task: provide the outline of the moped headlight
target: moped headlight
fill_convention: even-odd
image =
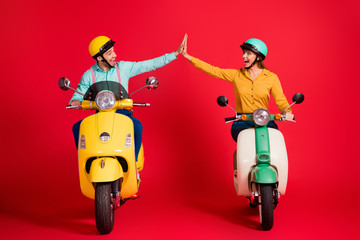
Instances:
[[[110,139],[110,134],[106,132],[103,132],[100,136],[100,140],[104,142],[111,140]]]
[[[96,104],[99,108],[103,110],[110,109],[115,105],[116,100],[115,96],[112,92],[108,91],[103,91],[98,94],[95,99],[96,103]]]
[[[255,123],[256,124],[260,126],[265,126],[270,120],[270,114],[268,110],[263,108],[258,108],[260,109],[255,110],[253,114],[253,119]]]

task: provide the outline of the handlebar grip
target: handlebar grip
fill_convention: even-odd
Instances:
[[[234,117],[229,117],[224,119],[226,120],[224,121],[228,121],[235,120],[238,118]]]
[[[151,105],[148,103],[133,103],[133,106],[142,107],[147,107]]]
[[[79,106],[74,106],[68,105],[67,104],[66,109],[74,109],[78,107]]]

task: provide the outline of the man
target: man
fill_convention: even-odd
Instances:
[[[114,49],[115,40],[114,42],[109,38],[105,36],[99,36],[90,41],[89,50],[90,54],[97,62],[88,70],[84,73],[77,88],[77,92],[85,93],[93,83],[103,81],[111,81],[120,82],[123,88],[128,92],[128,83],[130,78],[143,73],[155,70],[164,66],[176,59],[178,55],[182,53],[185,38],[178,49],[174,52],[164,55],[160,57],[144,61],[136,62],[122,61],[116,62],[115,60],[117,56]],[[126,115],[131,118],[134,124],[135,155],[137,162],[142,140],[142,126],[140,121],[132,116],[128,110],[117,110],[117,113]],[[83,100],[83,96],[75,92],[70,101],[71,106],[81,109],[81,104]],[[73,131],[76,147],[78,146],[79,132],[81,120],[73,125]]]

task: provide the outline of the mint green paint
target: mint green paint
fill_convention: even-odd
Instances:
[[[254,179],[251,179],[257,183],[276,183],[277,181],[277,174],[275,169],[271,166],[267,164],[259,164],[254,168],[253,173]]]
[[[255,128],[255,131],[256,147],[257,159],[259,164],[264,163],[270,164],[270,152],[269,135],[267,126],[259,127],[259,126]]]
[[[258,39],[254,38],[253,38],[246,40],[246,43],[248,43],[252,45],[260,52],[265,56],[267,55],[268,50],[266,44],[262,41]]]

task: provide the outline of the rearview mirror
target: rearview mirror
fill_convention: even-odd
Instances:
[[[303,102],[304,100],[304,95],[301,93],[296,93],[293,97],[292,99],[295,104],[299,104]]]
[[[59,79],[58,84],[60,88],[61,89],[66,91],[67,90],[71,88],[71,85],[70,80],[66,79],[68,78],[63,77]]]
[[[217,98],[217,102],[219,106],[223,107],[227,106],[228,102],[228,99],[224,96],[220,96]]]
[[[145,84],[146,82],[146,87],[151,90],[152,90],[156,89],[159,85],[159,83],[158,79],[152,76],[148,78],[147,77]]]

